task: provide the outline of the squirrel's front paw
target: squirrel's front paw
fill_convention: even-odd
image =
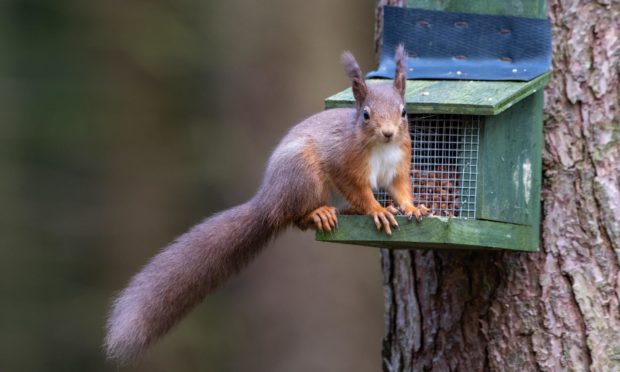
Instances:
[[[372,216],[374,220],[375,225],[378,231],[384,228],[387,235],[391,235],[392,234],[390,225],[398,229],[398,224],[393,214],[386,208],[381,207],[368,213],[368,215]]]
[[[430,211],[425,205],[421,204],[417,207],[413,206],[413,205],[402,208],[404,213],[408,218],[410,221],[415,215],[416,221],[420,221],[421,217],[427,215],[431,212]]]

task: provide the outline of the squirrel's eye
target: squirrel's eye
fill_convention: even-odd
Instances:
[[[405,109],[403,108],[401,112],[401,117],[404,118],[406,117],[407,113]]]
[[[366,121],[370,119],[370,114],[368,110],[366,109],[364,109],[363,113],[363,117]]]

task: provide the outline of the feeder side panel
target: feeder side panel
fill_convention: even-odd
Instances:
[[[483,126],[480,147],[480,163],[478,207],[477,215],[480,219],[535,226],[537,229],[540,221],[541,152],[542,136],[542,114],[543,96],[541,91],[529,97],[497,116],[489,116]]]

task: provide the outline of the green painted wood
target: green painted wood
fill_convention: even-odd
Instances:
[[[549,72],[527,82],[501,81],[474,81],[452,80],[408,80],[405,98],[408,111],[412,113],[471,114],[476,115],[497,115],[518,102],[541,89],[549,80]],[[325,108],[346,107],[354,106],[354,99],[350,88],[349,88],[326,99]],[[372,79],[367,81],[368,84],[378,84],[383,83],[391,84],[391,80]]]
[[[419,248],[424,249],[502,249],[522,251],[538,251],[538,244],[532,244],[532,227],[523,225],[509,224],[489,221],[431,217],[423,218],[421,222],[409,221],[403,217],[397,217],[400,228],[394,231],[392,236],[388,236],[383,232],[378,232],[375,227],[372,218],[368,216],[353,216],[345,215],[339,217],[339,226],[336,232],[316,233],[316,239],[320,241],[342,243],[399,249]]]
[[[509,82],[410,80],[407,85],[406,99],[408,111],[412,113],[434,113],[488,115],[481,129],[477,199],[477,220],[428,217],[417,223],[398,216],[400,227],[390,238],[383,232],[377,232],[371,218],[367,216],[339,216],[339,230],[333,233],[317,233],[316,238],[321,241],[392,248],[449,249],[505,249],[519,251],[538,251],[540,236],[540,196],[542,172],[541,155],[543,141],[542,128],[543,87],[549,82],[549,72],[529,82]],[[546,0],[520,0],[505,2],[494,0],[408,0],[408,6],[434,10],[546,18]],[[325,100],[326,108],[351,106],[355,103],[348,89]],[[385,81],[369,80],[370,85]]]
[[[477,209],[477,217],[481,219],[531,225],[539,224],[542,130],[542,118],[543,92],[540,91],[522,101],[510,109],[497,116],[487,117],[482,129],[480,137]]]
[[[462,12],[482,14],[503,15],[509,15],[536,18],[546,18],[546,0],[512,0],[508,1],[488,0],[408,0],[406,6],[431,10],[439,10],[455,12]]]

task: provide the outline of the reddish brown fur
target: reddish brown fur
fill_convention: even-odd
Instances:
[[[287,226],[293,223],[304,229],[313,225],[319,229],[330,230],[337,224],[335,208],[327,206],[330,189],[335,187],[356,211],[373,216],[376,225],[390,233],[390,225],[397,226],[391,211],[382,207],[373,196],[369,179],[369,154],[375,145],[391,141],[398,143],[403,152],[403,159],[400,163],[390,191],[405,212],[417,217],[424,212],[414,208],[409,179],[410,140],[406,118],[400,117],[403,106],[404,82],[367,87],[356,61],[350,53],[344,53],[342,59],[347,73],[352,79],[353,91],[357,100],[356,109],[335,109],[322,112],[310,117],[297,125],[285,136],[270,158],[263,182],[255,196],[248,202],[218,214],[197,225],[153,258],[131,281],[114,302],[107,323],[106,349],[109,357],[124,362],[137,356],[164,334],[207,295],[250,261],[270,239]],[[396,54],[399,58],[397,76],[403,76],[404,54],[402,46]],[[366,108],[370,113],[370,118],[365,120],[362,113]],[[389,130],[395,133],[388,139],[384,133]]]
[[[348,77],[352,79],[352,92],[355,98],[359,109],[359,105],[365,100],[368,93],[368,89],[365,83],[363,75],[359,66],[353,55],[347,51],[342,54],[341,58],[341,62],[343,65]]]

